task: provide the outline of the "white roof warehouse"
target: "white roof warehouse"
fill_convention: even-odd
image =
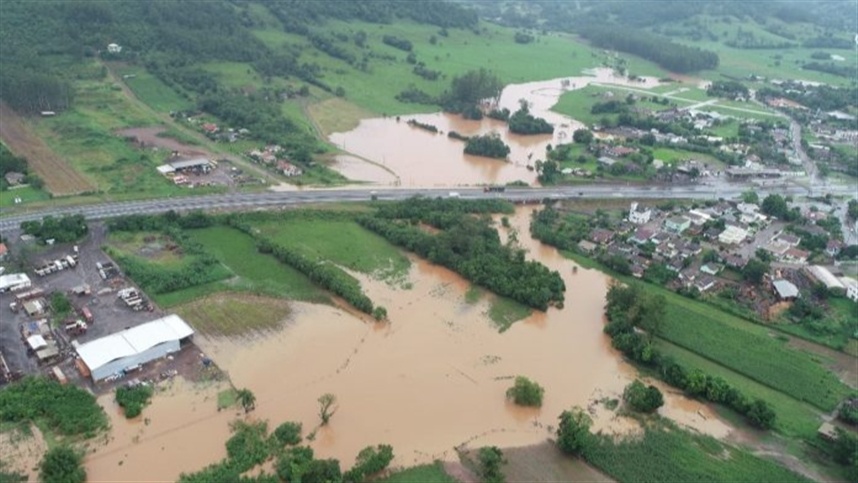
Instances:
[[[78,355],[90,370],[93,381],[97,382],[110,376],[164,357],[171,353],[179,351],[181,342],[194,334],[193,329],[177,315],[169,315],[162,318],[81,345],[76,348]]]

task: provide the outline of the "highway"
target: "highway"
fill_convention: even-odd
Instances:
[[[807,195],[807,190],[801,186],[779,184],[767,186],[754,186],[747,184],[729,184],[719,183],[715,185],[700,184],[688,185],[646,186],[621,184],[528,188],[510,188],[502,193],[486,193],[480,188],[381,189],[363,188],[339,189],[317,189],[296,191],[224,194],[167,198],[148,200],[108,203],[40,210],[0,217],[0,231],[18,228],[21,222],[40,219],[47,215],[81,214],[90,220],[99,220],[131,214],[151,214],[169,211],[208,210],[243,210],[315,203],[369,201],[371,190],[376,193],[379,200],[400,200],[416,196],[447,197],[454,191],[463,199],[503,198],[515,202],[541,200],[546,198],[557,199],[580,198],[617,198],[636,199],[659,198],[686,198],[703,199],[734,198],[751,188],[763,195],[774,192],[784,195]],[[843,188],[831,187],[832,194],[854,194]]]

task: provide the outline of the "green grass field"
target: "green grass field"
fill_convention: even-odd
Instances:
[[[663,161],[667,164],[674,164],[677,162],[688,160],[698,160],[713,164],[722,164],[717,159],[710,155],[686,150],[663,147],[659,147],[653,150],[653,155],[654,159],[658,159]]]
[[[772,462],[753,455],[747,451],[726,445],[711,437],[689,432],[662,421],[655,421],[648,426],[642,438],[633,437],[618,441],[609,436],[597,436],[593,445],[586,453],[587,461],[618,481],[642,481],[683,483],[697,481],[747,482],[760,481],[784,483],[810,481]]]
[[[193,107],[193,103],[162,82],[162,81],[142,68],[136,67],[117,68],[117,72],[132,91],[136,97],[155,110],[159,112],[169,113],[171,111],[184,110]]]
[[[8,190],[0,191],[0,208],[9,208],[15,206],[14,201],[16,197],[21,199],[20,205],[47,200],[51,199],[50,194],[43,190],[35,188],[31,186],[27,186]]]
[[[417,466],[398,471],[386,477],[374,481],[377,483],[457,483],[457,480],[452,477],[445,472],[440,462]]]
[[[345,268],[370,275],[377,279],[393,282],[406,276],[410,267],[410,261],[396,248],[380,237],[362,228],[351,220],[327,220],[295,217],[290,219],[265,222],[255,224],[265,237],[278,244],[299,250],[305,255],[315,259],[329,260]]]
[[[312,302],[326,302],[330,299],[325,292],[317,287],[301,273],[290,267],[282,264],[271,256],[258,253],[252,238],[232,228],[220,226],[188,231],[189,235],[204,246],[206,250],[212,253],[239,278],[228,282],[231,290]],[[188,293],[185,301],[192,300],[193,296],[207,295],[213,290],[223,288],[224,284],[202,288]]]
[[[690,300],[651,285],[644,284],[646,291],[665,295],[668,301],[666,314],[658,336],[772,388],[824,410],[831,410],[848,394],[849,389],[831,372],[805,352],[792,349],[768,334],[765,328],[737,318],[708,305]]]
[[[512,324],[529,316],[533,312],[530,308],[519,303],[502,297],[495,297],[490,303],[488,314],[489,318],[494,322],[500,332],[506,331]]]
[[[814,438],[817,430],[822,421],[819,412],[807,404],[799,401],[794,398],[751,379],[726,367],[666,341],[659,340],[656,345],[659,350],[672,357],[689,370],[699,369],[709,375],[720,377],[739,390],[747,397],[763,399],[769,403],[775,411],[777,415],[775,430],[786,436],[808,439]],[[714,406],[720,410],[729,413],[730,409]]]

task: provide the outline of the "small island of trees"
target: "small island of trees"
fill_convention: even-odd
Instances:
[[[510,116],[508,122],[510,131],[517,134],[527,135],[544,134],[552,134],[554,130],[553,126],[544,119],[535,117],[531,115],[526,101],[522,100],[520,109]]]
[[[475,155],[499,159],[505,159],[510,152],[510,148],[502,141],[497,133],[492,133],[480,136],[473,136],[468,138],[464,151],[465,154]]]

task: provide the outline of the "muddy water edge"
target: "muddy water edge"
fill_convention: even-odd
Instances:
[[[561,411],[576,405],[590,409],[597,430],[613,433],[637,432],[637,423],[603,407],[598,400],[619,399],[623,389],[636,375],[636,370],[624,362],[603,333],[603,307],[609,279],[598,271],[580,269],[573,275],[573,263],[530,237],[528,227],[532,208],[520,208],[509,220],[528,256],[561,273],[567,287],[565,309],[537,312],[500,334],[488,318],[489,296],[469,305],[464,298],[470,284],[452,272],[414,257],[408,290],[366,278],[360,279],[371,299],[387,308],[390,323],[378,324],[342,308],[295,303],[290,323],[281,331],[244,338],[198,338],[198,342],[228,375],[235,386],[251,389],[257,397],[257,409],[248,417],[269,421],[270,429],[285,421],[302,422],[305,435],[315,432],[311,445],[318,456],[338,458],[346,469],[364,446],[385,443],[394,446],[396,467],[457,458],[456,447],[474,448],[486,445],[516,447],[543,443]],[[112,441],[87,459],[87,468],[95,480],[174,479],[182,471],[194,471],[222,457],[230,420],[244,416],[233,411],[216,412],[216,390],[187,387],[173,395],[158,395],[144,413],[148,423],[112,417]],[[723,436],[731,429],[704,405],[668,392],[662,414],[714,436]],[[519,408],[506,400],[505,393],[516,374],[529,377],[545,387],[544,405],[538,409]],[[336,410],[328,425],[320,427],[318,397],[326,392],[336,395]]]

